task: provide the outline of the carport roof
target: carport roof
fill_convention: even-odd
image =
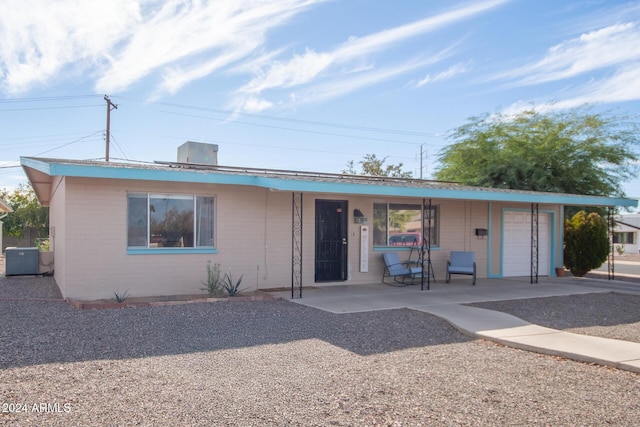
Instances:
[[[352,195],[388,196],[465,200],[555,204],[585,206],[613,206],[636,207],[639,201],[633,199],[502,189],[459,185],[455,183],[425,180],[367,176],[313,172],[280,170],[163,162],[145,163],[122,163],[98,161],[21,157],[21,164],[41,203],[45,206],[49,204],[53,177],[70,177],[196,183],[261,187],[276,191],[343,194]]]

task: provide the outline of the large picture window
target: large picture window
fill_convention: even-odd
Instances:
[[[214,234],[214,197],[208,196],[131,193],[128,196],[128,247],[133,248],[211,248],[215,247]]]
[[[421,246],[422,242],[422,217],[423,213],[422,206],[417,204],[374,203],[373,228],[373,240],[374,246],[384,247],[391,246]],[[438,245],[438,214],[437,206],[431,206],[431,229],[430,242],[433,247]],[[425,210],[425,215],[429,214]]]

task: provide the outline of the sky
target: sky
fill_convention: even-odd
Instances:
[[[474,116],[527,109],[555,110],[589,105],[593,110],[633,116],[640,113],[640,1],[420,0],[110,0],[3,0],[0,16],[0,188],[11,188],[28,181],[18,164],[21,156],[73,159],[105,159],[108,95],[110,102],[111,161],[176,161],[177,147],[189,140],[219,145],[218,162],[223,165],[339,173],[370,153],[413,172],[415,177],[432,178],[439,152],[451,142],[450,132]],[[640,180],[625,183],[626,196],[640,198]]]

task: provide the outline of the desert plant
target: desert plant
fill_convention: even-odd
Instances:
[[[210,296],[214,296],[220,293],[223,288],[222,284],[223,285],[220,274],[220,264],[218,263],[213,264],[208,260],[206,269],[207,271],[207,278],[206,282],[202,282],[206,287],[200,289],[207,291]]]
[[[50,251],[50,241],[47,237],[47,239],[38,239],[37,242],[37,246],[40,251],[46,251],[44,252]]]
[[[126,291],[123,293],[119,293],[119,291],[114,292],[114,296],[117,303],[124,303],[128,297],[128,290],[124,290]]]
[[[620,245],[617,245],[615,248],[616,251],[619,256],[621,256],[625,253],[625,249],[624,246]]]
[[[243,278],[242,274],[235,284],[233,281],[230,273],[226,273],[225,276],[223,284],[224,289],[226,290],[229,296],[234,296],[238,294],[241,290],[239,289]]]
[[[609,251],[609,240],[607,234],[607,223],[598,213],[591,213],[587,215],[585,211],[581,211],[565,222],[565,235],[564,264],[571,272],[575,276],[581,277],[591,270],[600,267],[607,258]]]

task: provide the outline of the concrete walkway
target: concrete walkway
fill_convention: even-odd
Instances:
[[[391,287],[380,284],[370,285],[346,285],[309,288],[303,288],[303,298],[291,300],[296,303],[335,313],[346,313],[405,308],[426,312],[441,318],[468,335],[494,341],[507,346],[540,353],[565,357],[573,360],[609,366],[640,373],[640,343],[636,343],[576,334],[534,325],[506,313],[464,305],[479,302],[559,296],[614,291],[640,294],[640,284],[633,284],[564,277],[566,278],[541,278],[539,284],[529,284],[529,278],[498,279],[480,279],[477,286],[471,286],[468,280],[455,280],[448,284],[438,282],[431,285],[431,290],[420,291],[420,286]],[[274,292],[283,298],[291,299],[290,292]]]

